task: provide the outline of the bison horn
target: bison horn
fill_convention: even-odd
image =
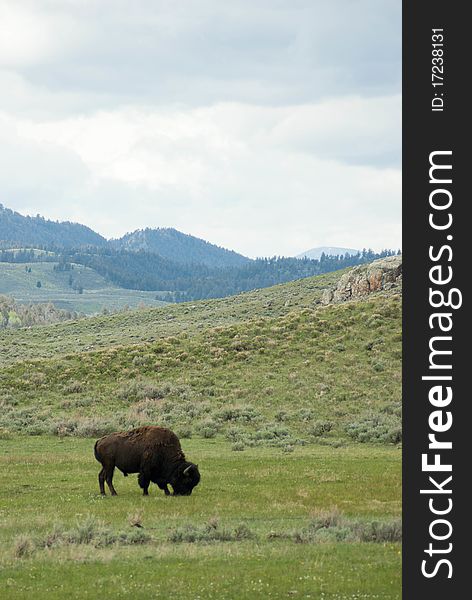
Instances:
[[[192,467],[192,465],[189,465],[183,472],[184,475],[188,475],[188,474]]]

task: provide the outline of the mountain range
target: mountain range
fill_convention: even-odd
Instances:
[[[67,248],[86,246],[104,246],[108,243],[105,238],[88,227],[77,223],[52,221],[46,219],[39,215],[34,217],[24,216],[19,213],[9,209],[0,204],[0,247],[23,246],[51,246]]]
[[[0,248],[37,246],[67,250],[93,247],[136,252],[140,251],[159,255],[164,258],[180,263],[197,263],[212,267],[237,267],[248,263],[252,260],[231,250],[225,249],[193,236],[182,233],[172,228],[143,229],[129,233],[118,239],[108,240],[88,227],[77,223],[48,220],[39,215],[34,217],[22,215],[5,207],[0,204]]]
[[[0,292],[20,301],[51,301],[61,308],[78,311],[94,312],[99,308],[115,307],[142,302],[154,304],[159,301],[176,302],[221,297],[359,265],[393,253],[387,250],[379,254],[366,250],[346,254],[345,249],[325,248],[318,259],[282,257],[252,259],[171,228],[137,230],[118,239],[108,240],[88,227],[76,223],[51,221],[39,216],[27,217],[0,205]],[[120,293],[120,290],[139,291],[139,294]]]

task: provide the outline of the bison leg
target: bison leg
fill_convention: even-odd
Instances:
[[[100,491],[101,495],[105,495],[105,485],[104,487],[105,481],[105,470],[106,469],[102,468],[99,474],[99,483]]]
[[[142,472],[140,472],[138,476],[138,481],[139,485],[143,490],[143,495],[146,496],[148,495],[148,490],[150,483],[150,478],[149,478]]]
[[[118,494],[117,493],[113,485],[113,484],[114,465],[110,467],[106,468],[106,472],[105,474],[106,478],[106,482],[112,496],[116,496]]]
[[[166,496],[170,495],[170,492],[168,488],[167,483],[160,482],[157,484],[160,489],[164,491]]]

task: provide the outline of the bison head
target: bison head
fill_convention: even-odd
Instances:
[[[193,488],[200,482],[200,475],[197,464],[186,462],[180,466],[173,475],[170,481],[175,495],[191,495]]]

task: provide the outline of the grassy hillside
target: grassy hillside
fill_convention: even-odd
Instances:
[[[184,600],[199,598],[237,600],[276,598],[401,598],[401,451],[401,296],[395,292],[371,294],[367,299],[325,306],[319,304],[323,290],[334,285],[342,273],[338,272],[219,300],[173,305],[0,334],[0,513],[9,516],[0,521],[0,583],[3,598],[95,598],[111,592],[115,598],[150,598],[176,595]],[[203,478],[190,497],[166,497],[153,486],[149,497],[142,497],[135,476],[114,475],[118,497],[99,496],[97,476],[100,467],[93,457],[93,439],[107,432],[145,423],[167,425],[178,433],[188,458],[198,463]]]
[[[0,331],[0,365],[31,358],[41,358],[61,355],[79,351],[87,351],[120,346],[140,342],[149,342],[185,331],[190,335],[212,327],[240,323],[256,317],[272,317],[281,316],[298,309],[314,307],[319,303],[323,290],[335,284],[345,271],[338,271],[324,275],[314,277],[221,299],[207,300],[191,303],[165,305],[160,308],[138,310],[110,316],[97,316],[86,320],[37,328],[12,331]],[[115,293],[126,293],[126,290],[120,290]]]
[[[164,303],[155,300],[155,292],[147,292],[127,290],[113,286],[94,270],[80,265],[74,265],[73,271],[58,271],[53,269],[58,264],[49,262],[25,264],[5,263],[0,262],[0,293],[14,297],[17,301],[25,303],[36,302],[44,303],[51,302],[59,308],[90,314],[100,312],[103,308],[112,309],[120,309],[127,305],[132,307],[142,303],[147,305],[158,306]],[[80,294],[78,288],[84,290]],[[69,284],[72,277],[72,285]],[[39,280],[41,287],[37,285]]]
[[[156,422],[178,427],[184,435],[200,434],[208,438],[221,432],[234,445],[243,447],[267,443],[287,447],[325,438],[350,439],[365,441],[398,442],[400,437],[401,386],[401,307],[399,297],[379,295],[366,301],[297,310],[276,318],[259,318],[235,325],[207,329],[193,335],[183,333],[159,340],[82,353],[73,353],[48,359],[19,361],[1,369],[0,398],[3,393],[5,407],[0,425],[15,430],[32,433],[61,432],[76,435],[96,435],[112,430]]]

